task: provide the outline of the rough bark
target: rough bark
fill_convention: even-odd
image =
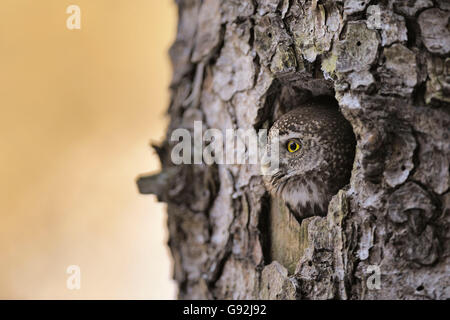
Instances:
[[[168,204],[169,245],[174,259],[174,277],[179,285],[179,298],[259,299],[450,299],[449,258],[450,194],[449,190],[450,126],[450,32],[448,27],[450,5],[448,1],[352,0],[341,1],[271,0],[179,0],[179,26],[176,40],[170,52],[174,69],[169,112],[171,120],[166,141],[157,148],[163,167],[162,174],[138,180],[142,192],[155,193]],[[324,94],[336,97],[343,114],[351,124],[357,139],[356,154],[350,184],[333,198],[326,217],[312,217],[298,223],[280,201],[267,195],[257,168],[244,165],[191,165],[175,166],[170,160],[170,133],[177,128],[192,129],[193,120],[203,120],[205,128],[267,128],[281,114],[299,105],[311,96]],[[381,271],[380,289],[368,286],[374,265]]]

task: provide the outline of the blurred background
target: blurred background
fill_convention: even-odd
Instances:
[[[158,170],[159,163],[148,142],[162,140],[168,120],[164,115],[169,102],[168,86],[172,75],[167,52],[175,37],[176,25],[176,7],[172,0],[1,0],[0,9],[0,238],[0,298],[7,299],[174,299],[177,291],[171,278],[172,266],[167,245],[165,207],[150,196],[139,196],[134,180],[138,174]],[[68,30],[66,8],[73,3],[81,8],[81,30]],[[78,265],[81,270],[81,290],[69,290],[66,286],[68,265]]]

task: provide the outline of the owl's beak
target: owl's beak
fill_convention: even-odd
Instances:
[[[268,155],[265,151],[261,159],[261,164],[260,166],[262,175],[266,175],[269,174],[270,167],[271,165],[270,161],[270,157]]]
[[[261,172],[263,175],[267,175],[269,171],[270,167],[270,163],[262,163],[261,166]]]
[[[263,175],[272,175],[279,171],[278,163],[275,163],[277,165],[274,165],[274,163],[273,159],[266,153],[262,156],[260,167],[262,176]]]

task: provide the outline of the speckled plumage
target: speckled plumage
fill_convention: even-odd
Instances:
[[[282,198],[298,220],[315,215],[325,215],[332,196],[349,181],[354,158],[355,140],[351,126],[338,110],[336,106],[323,103],[310,103],[289,112],[276,121],[269,132],[269,154],[270,152],[270,144],[277,138],[276,129],[279,135],[279,168],[265,176],[265,184],[269,191],[274,195]],[[300,150],[294,153],[289,153],[286,147],[287,142],[293,139],[300,143]]]

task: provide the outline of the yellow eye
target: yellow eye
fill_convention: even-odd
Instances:
[[[300,148],[300,144],[297,142],[293,140],[289,140],[287,144],[287,150],[291,153],[293,153],[299,150]]]

